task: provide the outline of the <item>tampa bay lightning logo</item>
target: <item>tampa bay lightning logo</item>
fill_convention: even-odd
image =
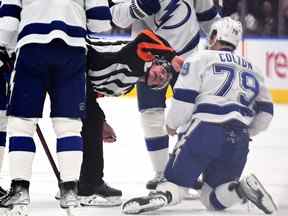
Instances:
[[[164,13],[160,17],[155,15],[154,22],[157,27],[157,28],[168,29],[172,29],[177,28],[182,25],[186,23],[189,19],[191,15],[192,11],[191,7],[186,1],[182,0],[171,0],[171,1],[163,11]],[[174,17],[174,12],[180,7],[185,7],[185,8],[181,10],[181,15],[184,16],[179,19],[179,14],[178,14],[176,19],[176,14]],[[167,22],[171,20],[174,21],[175,19],[175,23],[169,24],[168,26]]]

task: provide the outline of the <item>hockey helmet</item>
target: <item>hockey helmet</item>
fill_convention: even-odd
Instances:
[[[232,45],[236,48],[241,40],[243,31],[241,22],[231,19],[233,18],[227,17],[225,17],[218,20],[214,23],[212,25],[209,34],[209,39],[213,38],[211,37],[215,35],[216,35],[216,40],[214,41],[223,41],[228,43]],[[213,46],[213,44],[210,44],[210,46]]]

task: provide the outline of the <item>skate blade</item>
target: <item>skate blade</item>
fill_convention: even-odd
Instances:
[[[12,206],[14,207],[10,209],[5,209],[2,213],[1,211],[1,216],[28,216],[28,206],[26,205],[14,205],[16,206]]]
[[[90,198],[84,197],[80,197],[80,205],[84,207],[109,207],[120,206],[122,203],[121,196],[110,197],[106,198],[95,195]]]
[[[166,204],[165,202],[161,201],[157,201],[155,200],[146,204],[142,204],[142,205],[138,202],[137,201],[137,197],[135,201],[135,199],[128,201],[122,205],[122,213],[127,214],[138,214],[142,213],[156,210],[161,208],[165,206]]]
[[[255,175],[251,174],[251,176],[247,177],[246,181],[249,186],[255,191],[258,191],[261,195],[261,203],[260,207],[259,205],[260,204],[252,202],[261,209],[267,214],[272,214],[276,212],[278,208],[276,204],[270,194],[266,191],[264,187]]]

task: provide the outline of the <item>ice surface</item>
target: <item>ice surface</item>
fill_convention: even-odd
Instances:
[[[105,169],[105,180],[112,186],[123,190],[123,198],[125,199],[140,195],[146,195],[145,182],[153,176],[152,167],[150,163],[143,139],[136,99],[130,98],[102,98],[100,102],[108,121],[114,128],[117,134],[117,143],[113,144],[104,143]],[[245,173],[254,172],[263,183],[279,205],[278,215],[284,216],[288,215],[288,106],[282,105],[277,105],[275,111],[275,117],[269,130],[255,138],[251,144],[248,162]],[[57,182],[42,148],[38,142],[38,138],[34,137],[37,143],[37,152],[33,167],[33,175],[30,193],[31,193],[31,201],[30,216],[54,216],[66,215],[65,212],[58,207],[58,202],[53,198],[57,191]],[[233,215],[237,216],[256,215],[262,215],[264,214],[252,206],[240,205],[221,213],[210,212],[206,211],[200,202],[196,201],[185,201],[179,205],[159,210],[145,215],[159,215],[180,216],[184,215],[197,216],[199,215],[204,216]],[[78,215],[84,216],[121,215],[119,206],[111,208],[82,208],[78,210]],[[49,113],[45,111],[45,119],[40,121],[40,125],[49,145],[51,151],[55,157],[55,136],[51,128],[51,123],[47,116]],[[6,160],[2,172],[1,185],[8,189],[9,182],[8,160]],[[172,141],[170,146],[174,146]]]

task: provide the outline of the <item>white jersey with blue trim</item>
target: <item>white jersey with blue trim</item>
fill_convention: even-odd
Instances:
[[[48,43],[56,38],[63,39],[69,46],[86,47],[85,37],[88,32],[101,32],[110,30],[111,26],[110,25],[111,15],[107,0],[24,0],[2,0],[0,12],[0,45],[7,47],[12,47],[15,42],[15,37],[17,37],[17,49],[29,43]]]
[[[159,35],[167,40],[173,48],[177,51],[178,55],[185,57],[189,56],[196,49],[200,39],[200,26],[204,33],[208,33],[211,25],[219,16],[217,9],[214,5],[212,0],[160,0],[161,8],[157,13],[157,14],[146,17],[142,20],[139,20],[134,17],[130,10],[131,1],[124,1],[114,5],[111,9],[113,22],[120,27],[129,27],[132,23],[132,35],[134,36],[145,28],[149,28]]]
[[[237,120],[250,127],[254,131],[253,135],[268,127],[273,115],[273,106],[270,93],[264,82],[264,78],[260,70],[246,59],[240,56],[228,51],[203,50],[193,55],[186,60],[182,68],[179,76],[174,87],[174,95],[172,99],[171,106],[167,115],[167,125],[171,128],[177,129],[182,126],[188,123],[193,119],[199,119],[206,122],[223,123],[232,120]]]

